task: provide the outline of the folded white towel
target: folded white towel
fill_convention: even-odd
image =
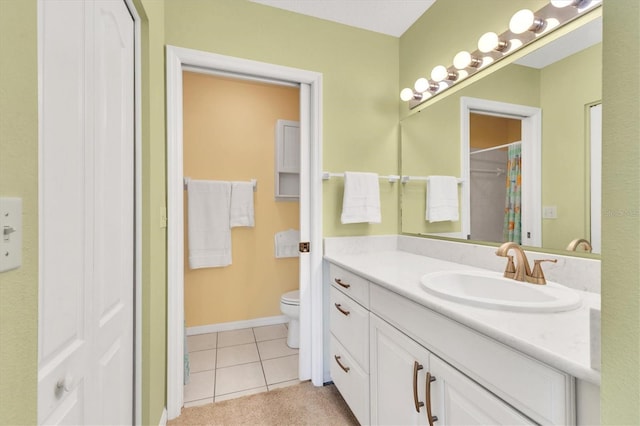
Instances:
[[[254,216],[254,198],[253,183],[249,182],[232,182],[231,187],[230,227],[237,227],[241,226],[248,227],[252,227],[255,225]]]
[[[429,176],[427,181],[426,202],[426,212],[425,217],[429,222],[452,221],[459,221],[458,194],[458,182],[456,177],[450,176]]]
[[[343,207],[341,217],[342,224],[367,222],[372,223],[381,223],[380,199],[379,182],[378,175],[374,173],[344,172],[344,187]]]
[[[231,251],[230,206],[231,182],[191,180],[188,185],[188,232],[189,264],[191,269],[211,267],[220,267],[230,265],[232,261]]]
[[[299,257],[299,250],[300,234],[299,230],[289,229],[289,230],[276,233],[275,238],[275,258]]]

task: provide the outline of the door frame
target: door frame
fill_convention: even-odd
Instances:
[[[527,189],[522,191],[522,214],[521,218],[522,234],[522,245],[542,247],[541,204],[541,126],[542,112],[540,108],[469,97],[460,97],[461,146],[462,202],[462,223],[461,236],[466,239],[470,232],[470,127],[470,114],[474,113],[518,119],[522,122],[521,136],[522,146],[522,187]]]
[[[301,185],[309,189],[309,197],[300,199],[301,221],[307,221],[308,236],[312,249],[308,255],[308,261],[302,258],[300,264],[302,278],[300,305],[301,314],[300,376],[301,381],[310,379],[315,386],[323,385],[322,240],[322,201],[321,178],[322,142],[322,74],[310,71],[179,47],[166,45],[167,147],[167,196],[168,214],[167,237],[167,412],[169,420],[178,417],[183,404],[184,314],[184,228],[183,207],[184,203],[183,162],[183,100],[182,73],[184,69],[223,73],[231,77],[266,79],[299,84],[301,88],[301,138],[303,156],[309,172],[301,174]]]

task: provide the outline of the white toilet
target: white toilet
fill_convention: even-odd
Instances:
[[[299,348],[299,312],[300,314],[299,306],[300,302],[299,298],[300,294],[299,290],[295,290],[286,293],[281,296],[280,307],[282,313],[287,316],[289,320],[287,341],[287,345],[291,348]]]

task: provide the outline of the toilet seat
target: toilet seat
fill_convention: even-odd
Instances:
[[[299,305],[300,303],[300,299],[299,290],[294,290],[296,291],[291,291],[286,293],[281,296],[281,303],[288,305]]]

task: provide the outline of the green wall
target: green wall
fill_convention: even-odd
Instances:
[[[2,0],[0,4],[0,196],[20,197],[23,201],[23,239],[22,266],[18,269],[0,274],[0,424],[36,424],[38,297],[38,190],[37,56],[36,1]]]
[[[173,45],[319,72],[323,74],[323,168],[329,172],[368,171],[383,174],[397,174],[398,152],[398,39],[245,1],[231,0],[166,0],[166,44]],[[382,224],[364,224],[341,225],[339,220],[342,203],[343,185],[342,178],[323,182],[323,234],[327,236],[396,233],[398,224],[397,186],[381,181]]]
[[[602,382],[601,386],[602,420],[603,425],[640,425],[640,197],[640,3],[636,0],[605,1],[603,18],[604,28],[603,51],[603,112],[603,173],[602,192],[603,196],[602,287]]]
[[[585,238],[590,240],[589,153],[589,140],[587,124],[588,105],[602,100],[602,45],[598,44],[582,51],[562,61],[557,62],[541,70],[540,82],[541,86],[540,105],[543,112],[543,122],[542,137],[543,144],[542,161],[542,206],[557,206],[558,219],[542,219],[543,247],[551,249],[564,250],[570,241],[576,238]]]
[[[142,74],[142,261],[142,424],[158,425],[166,402],[166,319],[167,315],[166,302],[167,298],[166,271],[166,228],[161,219],[166,210],[165,141],[164,23],[165,2],[160,0],[136,0],[135,6],[141,16]]]

